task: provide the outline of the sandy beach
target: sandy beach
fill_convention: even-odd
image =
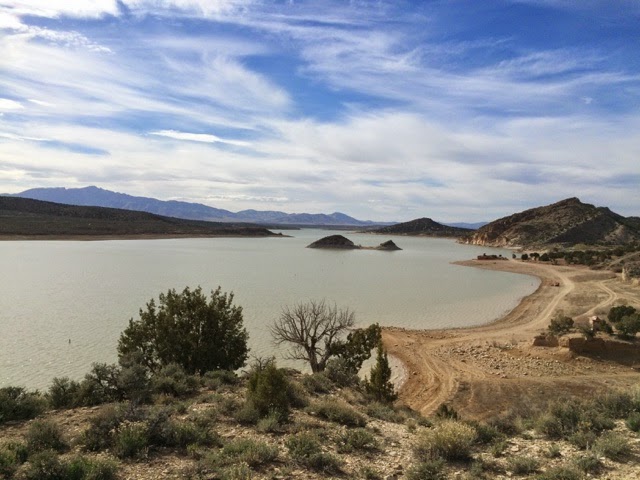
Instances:
[[[400,390],[400,399],[409,406],[426,414],[432,413],[441,403],[449,403],[466,418],[482,419],[512,410],[524,409],[564,396],[590,394],[595,391],[638,384],[640,377],[632,357],[621,363],[619,358],[601,356],[577,356],[566,348],[532,347],[534,336],[546,330],[551,318],[559,311],[578,319],[586,319],[589,315],[606,313],[612,304],[627,303],[640,308],[640,293],[637,287],[623,282],[612,272],[590,270],[586,267],[562,266],[516,260],[500,261],[471,261],[455,262],[464,266],[497,270],[536,276],[541,282],[537,290],[523,299],[517,307],[503,317],[489,324],[470,328],[437,330],[412,330],[388,327],[383,330],[383,340],[389,354],[401,361],[407,376]]]

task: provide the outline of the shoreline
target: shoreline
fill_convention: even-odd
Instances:
[[[98,241],[121,240],[150,240],[173,239],[210,238],[287,238],[291,236],[279,233],[275,233],[271,235],[244,235],[232,234],[228,235],[222,234],[128,234],[106,235],[0,235],[0,241],[38,241],[43,240],[48,241],[52,240],[61,241]]]
[[[433,413],[442,403],[451,404],[467,417],[478,419],[504,412],[518,404],[535,404],[557,398],[560,393],[575,394],[588,386],[593,389],[608,388],[613,384],[627,385],[631,377],[638,382],[637,372],[632,374],[629,366],[613,361],[586,363],[589,359],[576,362],[573,355],[567,348],[533,347],[533,337],[546,330],[550,320],[560,310],[570,308],[574,318],[605,311],[620,298],[640,306],[640,293],[625,284],[610,272],[594,271],[584,267],[551,265],[513,260],[503,261],[469,260],[453,262],[458,265],[534,276],[540,280],[539,288],[522,299],[511,311],[488,323],[470,327],[415,330],[397,327],[383,327],[383,341],[389,355],[401,360],[406,372],[405,380],[399,388],[400,401],[425,414]]]

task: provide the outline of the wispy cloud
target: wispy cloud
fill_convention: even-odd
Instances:
[[[230,139],[224,139],[214,135],[182,132],[171,130],[162,130],[149,132],[152,135],[161,136],[181,140],[208,143],[221,143],[238,146],[249,146],[251,143],[242,141]]]

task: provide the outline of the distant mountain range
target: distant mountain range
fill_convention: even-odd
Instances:
[[[293,214],[277,211],[244,210],[237,213],[200,204],[180,201],[165,201],[152,198],[135,196],[115,192],[92,186],[81,188],[38,188],[27,190],[12,196],[72,205],[87,206],[97,206],[147,212],[170,217],[204,221],[254,223],[266,225],[311,226],[355,226],[359,227],[386,224],[359,220],[339,212],[328,214],[313,214],[305,213]]]
[[[188,237],[207,236],[272,236],[277,235],[263,227],[244,224],[219,223],[174,218],[143,212],[92,206],[77,206],[9,196],[0,196],[0,237],[8,238],[76,237],[80,238],[113,237],[142,238],[152,236]]]
[[[439,237],[460,237],[467,236],[473,232],[473,229],[462,228],[440,224],[429,218],[421,218],[407,222],[399,223],[394,225],[373,229],[366,230],[371,233],[395,235],[409,235]]]
[[[559,246],[568,247],[578,244],[595,245],[621,245],[640,240],[640,219],[633,217],[626,218],[606,208],[583,203],[577,198],[570,198],[550,205],[534,208],[496,220],[480,228],[471,236],[464,240],[465,243],[490,246],[507,247]]]

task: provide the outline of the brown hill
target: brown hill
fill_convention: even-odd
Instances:
[[[25,237],[29,238],[48,237],[63,237],[156,236],[269,236],[276,235],[264,227],[179,219],[142,212],[110,208],[86,206],[75,206],[15,197],[0,196],[0,237]]]
[[[329,235],[331,236],[324,237],[308,245],[308,248],[317,248],[340,249],[357,249],[361,247],[355,245],[352,241],[341,235]]]
[[[550,205],[531,209],[496,220],[478,229],[473,235],[461,241],[471,244],[488,246],[517,247],[548,246],[554,245],[569,247],[577,244],[598,245],[620,245],[640,240],[640,228],[634,223],[604,207],[598,207],[583,203],[577,198],[570,198]]]
[[[462,237],[468,235],[474,231],[470,229],[447,226],[434,221],[429,218],[420,218],[414,220],[372,230],[368,230],[369,233],[383,234],[402,235],[430,236],[439,237]]]

